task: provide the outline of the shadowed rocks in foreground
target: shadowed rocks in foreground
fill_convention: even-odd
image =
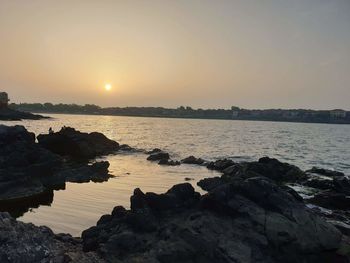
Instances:
[[[122,207],[116,207],[111,215],[102,216],[97,225],[83,232],[82,236],[85,251],[94,251],[110,262],[292,262],[326,262],[327,257],[330,261],[337,257],[336,250],[341,246],[341,233],[332,225],[308,210],[303,203],[268,179],[260,176],[248,179],[233,181],[216,187],[207,194],[202,196],[195,192],[192,186],[186,183],[174,186],[166,194],[143,193],[140,189],[136,189],[131,199],[131,210],[126,210]]]
[[[15,263],[19,262],[28,263],[63,263],[70,262],[91,263],[104,262],[97,254],[92,252],[88,253],[83,252],[82,249],[81,241],[66,234],[55,235],[49,228],[43,226],[39,227],[35,226],[32,224],[26,224],[15,220],[7,213],[0,213],[0,263]]]

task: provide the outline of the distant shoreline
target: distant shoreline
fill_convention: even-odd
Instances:
[[[180,107],[176,109],[157,107],[124,107],[102,108],[95,105],[84,105],[84,106],[73,104],[53,104],[49,103],[41,104],[37,103],[33,104],[22,103],[24,104],[11,104],[10,107],[16,110],[30,112],[52,114],[70,114],[91,115],[114,116],[143,117],[168,118],[189,119],[203,119],[226,120],[262,121],[281,122],[308,123],[343,124],[350,124],[350,112],[339,109],[335,110],[313,110],[297,109],[285,110],[281,109],[255,110],[241,109],[237,107],[232,107],[232,109],[193,109],[190,107]]]

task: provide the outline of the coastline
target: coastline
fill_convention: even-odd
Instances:
[[[202,254],[211,261],[220,258],[225,262],[259,262],[251,252],[253,248],[262,256],[272,262],[296,262],[306,258],[304,253],[308,254],[306,262],[317,262],[326,255],[332,260],[336,257],[350,258],[342,249],[350,249],[348,238],[350,231],[347,213],[350,203],[346,201],[350,191],[350,182],[347,176],[340,172],[316,168],[304,172],[297,167],[265,156],[257,161],[237,163],[229,159],[210,161],[190,156],[182,160],[174,160],[168,153],[158,149],[151,150],[135,149],[110,140],[102,134],[92,133],[82,133],[66,126],[57,133],[38,136],[38,144],[32,139],[36,137],[19,126],[12,128],[3,125],[2,142],[7,149],[0,151],[3,157],[15,149],[22,148],[21,152],[34,151],[39,158],[36,162],[34,173],[31,167],[32,163],[23,166],[27,182],[21,189],[29,187],[28,182],[35,183],[33,189],[48,190],[57,187],[64,190],[64,183],[68,181],[81,183],[96,179],[108,180],[108,163],[99,165],[98,174],[87,172],[91,170],[81,160],[93,160],[97,157],[109,154],[118,154],[118,151],[143,152],[149,161],[155,165],[167,165],[175,169],[179,165],[198,165],[220,172],[221,176],[201,180],[197,185],[208,193],[201,195],[188,183],[176,184],[164,194],[146,193],[136,188],[131,199],[131,209],[127,210],[117,205],[111,214],[103,215],[96,225],[84,231],[81,238],[74,238],[67,234],[55,234],[48,228],[35,226],[18,222],[5,213],[0,214],[0,223],[4,233],[12,232],[6,242],[18,242],[26,246],[37,246],[41,249],[21,252],[21,247],[3,247],[2,257],[31,258],[37,260],[46,252],[46,258],[66,257],[67,253],[72,262],[109,262],[115,260],[124,262],[159,262],[179,262],[196,258],[198,262],[203,262]],[[296,192],[297,186],[310,187],[316,190],[311,197],[304,197],[302,192]],[[4,183],[4,179],[0,185],[8,188],[11,199],[18,184]],[[59,156],[71,159],[62,172]],[[44,182],[39,180],[35,172],[47,172]],[[7,163],[3,171],[10,172],[16,168]],[[332,210],[332,215],[322,212],[318,206]],[[71,165],[74,161],[79,161],[79,166]],[[40,156],[51,156],[44,161]],[[249,230],[242,233],[241,227]],[[49,160],[49,167],[57,169],[47,170]],[[81,261],[75,261],[77,254]],[[193,234],[183,235],[183,231]],[[44,188],[37,186],[41,182]],[[16,193],[23,193],[22,189]]]

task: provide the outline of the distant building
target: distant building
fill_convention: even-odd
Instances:
[[[237,110],[233,110],[232,113],[232,118],[237,118],[239,115],[239,111]]]
[[[346,111],[340,109],[336,109],[331,111],[330,110],[330,114],[331,118],[346,118]]]
[[[0,92],[0,108],[6,108],[8,107],[9,97],[8,99],[8,94],[5,92]]]

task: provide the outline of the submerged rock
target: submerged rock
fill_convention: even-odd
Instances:
[[[131,210],[126,210],[121,207],[116,207],[111,215],[106,215],[102,217],[96,226],[84,231],[82,235],[84,250],[97,252],[100,256],[110,262],[119,260],[123,262],[282,262],[323,262],[325,254],[332,258],[336,256],[335,251],[339,248],[341,241],[341,233],[332,225],[308,210],[303,203],[268,179],[260,177],[243,180],[239,180],[216,187],[206,195],[202,196],[195,192],[190,184],[184,184],[176,185],[165,194],[143,193],[140,189],[136,189],[131,199]]]
[[[89,159],[94,158],[98,156],[110,154],[116,152],[119,148],[119,144],[116,142],[107,138],[106,136],[101,133],[95,132],[89,133],[85,133],[78,131],[73,128],[68,127],[64,127],[58,132],[44,135],[43,133],[37,137],[39,144],[43,147],[53,152],[62,156],[68,156],[74,159]]]

